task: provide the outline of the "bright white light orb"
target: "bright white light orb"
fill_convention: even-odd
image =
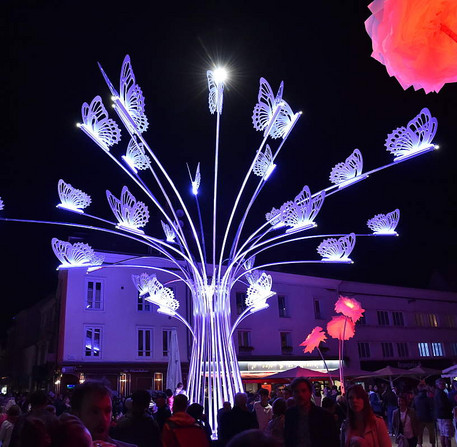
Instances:
[[[226,69],[222,67],[218,67],[213,70],[214,81],[218,84],[218,85],[224,83],[228,78],[228,73]]]

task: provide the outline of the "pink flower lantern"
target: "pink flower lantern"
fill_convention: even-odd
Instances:
[[[355,325],[351,318],[341,315],[343,316],[334,316],[327,324],[327,331],[330,336],[339,340],[344,341],[349,339],[353,337],[355,333]]]
[[[394,76],[405,90],[412,85],[415,90],[423,88],[426,93],[433,91],[438,92],[445,83],[457,82],[457,1],[453,0],[375,0],[368,6],[372,13],[365,23],[366,29],[372,40],[373,52],[371,56],[385,65],[390,76]]]
[[[351,319],[354,323],[358,321],[362,316],[365,310],[361,307],[361,303],[354,299],[348,297],[340,296],[338,300],[335,305],[335,311],[342,314],[347,317]]]
[[[325,333],[322,328],[323,327],[317,326],[311,332],[307,337],[300,345],[305,347],[304,352],[305,353],[310,353],[316,348],[318,348],[320,343],[325,341],[327,338]]]

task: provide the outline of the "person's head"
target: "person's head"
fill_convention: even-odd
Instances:
[[[279,444],[277,440],[265,434],[259,429],[250,429],[242,432],[233,437],[227,445],[227,447],[251,447],[254,445],[257,447],[279,447]]]
[[[166,389],[165,393],[167,397],[172,397],[173,395],[173,393],[171,389]]]
[[[132,412],[141,414],[145,412],[144,411],[148,409],[151,401],[151,397],[148,391],[144,390],[139,390],[135,392],[134,392],[132,396]]]
[[[398,407],[399,407],[401,411],[405,411],[405,410],[407,407],[407,401],[406,396],[402,395],[399,395],[397,399]]]
[[[29,401],[31,408],[32,411],[45,408],[48,404],[49,403],[48,398],[44,392],[39,390],[31,393],[29,397]]]
[[[309,380],[303,377],[295,378],[291,384],[291,388],[296,405],[300,406],[304,406],[308,407],[311,403],[311,398],[312,388],[311,384]]]
[[[166,406],[166,399],[167,397],[165,393],[163,392],[158,392],[156,395],[155,400],[156,406],[159,408]]]
[[[269,396],[269,392],[268,390],[264,388],[260,388],[258,392],[260,399],[261,403],[265,404],[266,403],[268,402]]]
[[[373,421],[374,417],[374,414],[370,405],[368,395],[361,385],[357,384],[352,386],[348,388],[347,392],[348,410],[348,414],[351,426],[354,427],[355,423],[355,419],[361,416],[363,421],[365,425]]]
[[[313,394],[317,396],[320,396],[321,394],[321,384],[319,382],[315,382],[313,385]]]
[[[112,407],[111,392],[102,382],[87,381],[76,387],[71,398],[71,405],[73,413],[80,418],[83,423],[91,433],[93,440],[100,440],[105,441],[108,437],[108,432],[112,415]]]
[[[273,403],[272,408],[274,416],[280,416],[284,414],[285,414],[287,407],[286,402],[285,400],[281,398],[277,398]]]
[[[328,397],[324,397],[322,400],[321,406],[325,409],[331,413],[334,413],[336,409],[336,403],[332,398]]]
[[[7,413],[7,419],[14,424],[17,420],[19,417],[21,413],[20,407],[17,405],[13,405],[7,410],[6,415]]]
[[[176,391],[177,390],[181,391],[183,388],[183,383],[179,382],[176,387]]]
[[[176,396],[175,397],[173,403],[173,413],[183,412],[187,412],[186,411],[188,404],[188,398],[184,394],[180,394]]]
[[[230,411],[231,409],[231,403],[228,401],[227,401],[223,402],[223,404],[222,409],[226,412]]]
[[[441,390],[444,390],[446,387],[446,383],[444,379],[440,378],[435,381],[435,383],[436,387]]]
[[[195,419],[198,420],[202,419],[203,415],[203,406],[197,403],[193,403],[187,407],[187,413]]]
[[[234,399],[234,406],[244,409],[247,405],[247,394],[243,392],[238,392],[240,393],[236,393]]]
[[[290,398],[292,397],[292,391],[290,387],[291,386],[285,386],[283,390],[283,394],[284,398],[286,401]]]

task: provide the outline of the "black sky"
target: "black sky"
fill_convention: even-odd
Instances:
[[[401,208],[400,237],[381,241],[374,238],[359,240],[351,257],[357,262],[351,266],[318,266],[295,269],[303,273],[360,281],[428,288],[437,271],[453,281],[455,249],[457,84],[446,85],[439,94],[425,95],[423,91],[403,90],[380,63],[371,58],[371,42],[363,23],[370,14],[365,2],[346,1],[270,3],[200,2],[174,2],[171,6],[150,2],[76,2],[64,1],[10,2],[2,5],[2,41],[6,43],[2,67],[1,98],[2,110],[0,196],[5,202],[4,217],[38,219],[73,220],[54,208],[57,203],[57,182],[61,178],[93,196],[92,213],[111,219],[105,196],[106,188],[117,194],[128,180],[75,125],[80,119],[80,105],[100,94],[108,107],[109,93],[95,63],[99,60],[116,85],[124,54],[130,54],[137,81],[143,89],[150,126],[145,136],[191,205],[185,162],[202,164],[203,186],[200,197],[203,209],[210,211],[214,119],[207,110],[206,70],[216,61],[228,64],[232,78],[225,91],[221,136],[221,205],[231,204],[262,136],[252,128],[251,115],[257,98],[258,80],[263,75],[276,90],[281,80],[285,82],[284,97],[295,110],[303,110],[303,116],[283,149],[275,173],[260,196],[249,225],[254,225],[265,212],[293,198],[307,183],[313,192],[327,186],[330,169],[358,147],[364,156],[364,171],[392,161],[383,144],[388,133],[412,119],[424,107],[428,107],[440,123],[435,141],[442,149],[387,170],[327,200],[317,220],[322,233],[368,232],[364,222],[375,214]],[[67,229],[1,222],[0,226],[2,326],[17,312],[55,290],[57,261],[49,244],[53,236],[65,239],[73,233]],[[315,243],[293,246],[272,257],[280,259],[317,258]],[[95,247],[110,249],[121,248],[114,239],[88,237]],[[127,143],[125,139],[113,152],[121,154]],[[149,229],[159,232],[157,215]]]

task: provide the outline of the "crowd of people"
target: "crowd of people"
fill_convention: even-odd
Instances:
[[[271,394],[266,388],[260,388],[256,394],[238,393],[234,396],[234,404],[225,401],[217,416],[217,437],[209,425],[202,405],[189,402],[181,383],[173,393],[170,389],[163,392],[135,391],[127,400],[114,394],[101,382],[87,381],[75,388],[70,396],[54,396],[37,390],[28,396],[0,396],[0,447],[205,447],[209,446],[234,447],[390,447],[393,439],[401,447],[425,447],[423,434],[427,429],[430,446],[450,447],[457,419],[457,382],[448,390],[444,379],[438,379],[433,388],[421,382],[414,392],[400,392],[395,388],[370,386],[368,392],[359,384],[349,386],[343,396],[336,387],[324,387],[318,382],[312,383],[305,378],[296,378],[291,385]]]

